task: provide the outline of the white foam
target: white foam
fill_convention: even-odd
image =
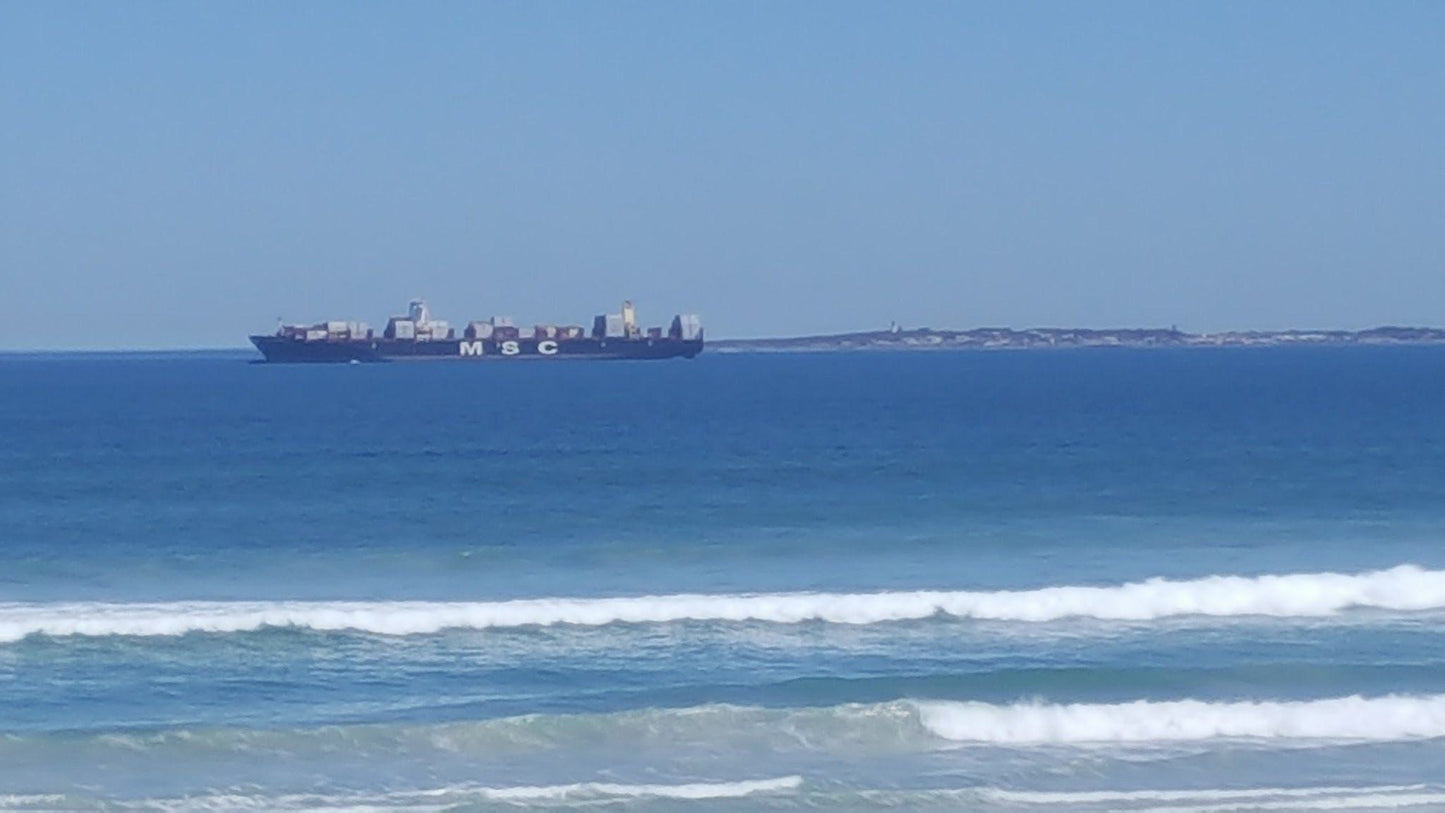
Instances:
[[[0,809],[34,809],[42,806],[51,807],[65,802],[67,798],[64,794],[6,794],[0,793]]]
[[[923,591],[846,594],[816,593],[677,595],[590,599],[549,598],[494,602],[197,602],[117,604],[101,603],[0,603],[0,642],[12,642],[30,635],[142,636],[244,632],[269,627],[294,627],[328,631],[350,630],[392,635],[433,633],[446,629],[486,629],[557,625],[591,626],[689,621],[867,624],[928,618],[934,616],[1041,623],[1070,617],[1139,621],[1178,616],[1237,617],[1241,616],[1322,617],[1353,608],[1416,611],[1445,608],[1445,572],[1405,565],[1386,570],[1356,574],[1317,573],[1249,577],[1215,576],[1185,581],[1158,579],[1107,587],[1064,586],[1015,591]]]
[[[476,788],[475,792],[484,798],[496,800],[562,800],[574,798],[621,797],[634,798],[660,798],[693,800],[743,797],[763,793],[775,793],[796,790],[802,785],[802,777],[796,775],[769,779],[714,783],[695,783],[671,785],[655,784],[621,784],[592,782],[549,786],[521,786],[497,788]]]
[[[981,795],[999,801],[1046,805],[1093,804],[1141,802],[1234,802],[1244,800],[1259,800],[1394,794],[1415,794],[1426,789],[1427,785],[1410,785],[1379,786],[1269,787],[1220,789],[1154,789],[1086,791],[1034,791],[993,788],[982,789]]]
[[[1303,799],[1247,800],[1220,804],[1135,808],[1135,813],[1231,813],[1238,811],[1284,810],[1289,811],[1312,810],[1349,810],[1427,808],[1438,811],[1445,802],[1445,793],[1406,793],[1402,794],[1363,794]]]
[[[35,811],[113,810],[164,813],[250,810],[349,813],[437,813],[487,802],[522,808],[592,807],[630,799],[667,799],[690,800],[732,799],[799,790],[803,782],[799,776],[763,780],[669,785],[646,784],[578,783],[568,785],[492,787],[469,785],[378,793],[247,795],[233,793],[120,801],[55,795],[0,795],[0,810]],[[1424,785],[1375,787],[1219,790],[1059,792],[1010,791],[987,788],[905,790],[842,789],[813,799],[840,805],[860,799],[895,808],[946,798],[959,802],[984,800],[1011,806],[1131,811],[1135,813],[1222,813],[1252,810],[1348,810],[1438,807],[1445,802],[1445,794],[1426,791]],[[1184,802],[1178,805],[1140,807],[1154,802]]]
[[[226,794],[163,798],[117,804],[94,799],[88,807],[99,809],[151,810],[178,813],[186,811],[261,810],[354,812],[373,811],[431,813],[489,801],[522,806],[532,803],[600,802],[625,799],[662,799],[695,800],[726,799],[795,791],[803,785],[802,776],[787,776],[768,779],[680,784],[632,784],[589,782],[542,786],[504,786],[464,785],[374,794],[365,793],[332,795],[306,794],[257,795]],[[0,795],[0,810],[55,810],[57,804],[67,804],[67,797],[56,795]]]
[[[1311,701],[1271,702],[1140,701],[1117,704],[1057,704],[1027,703],[1000,705],[972,702],[918,702],[920,721],[932,734],[956,742],[1014,745],[1161,742],[1235,738],[1370,741],[1422,739],[1445,736],[1445,695],[1422,696],[1346,697]]]

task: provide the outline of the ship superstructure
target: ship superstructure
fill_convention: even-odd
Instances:
[[[451,360],[656,359],[696,356],[703,349],[703,328],[697,314],[680,314],[674,317],[669,328],[640,328],[632,302],[624,302],[619,312],[597,315],[590,331],[579,325],[538,324],[524,329],[507,316],[469,322],[460,331],[446,321],[434,319],[424,300],[412,300],[405,315],[392,316],[379,334],[364,322],[330,321],[304,325],[280,324],[274,334],[249,337],[268,362],[381,362],[397,360]]]

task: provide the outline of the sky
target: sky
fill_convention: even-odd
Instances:
[[[1173,326],[1193,330],[1445,325],[1445,2],[683,2],[0,2],[0,349],[228,347],[285,320],[361,319],[376,324],[422,295],[439,318],[582,324],[631,297],[646,324],[663,324],[677,311],[700,312],[712,338],[797,335],[887,327]]]

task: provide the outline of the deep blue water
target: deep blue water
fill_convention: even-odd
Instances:
[[[704,356],[691,362],[267,367],[237,355],[0,356],[0,809],[472,809],[589,806],[626,809],[1445,809],[1445,349],[1428,347]]]

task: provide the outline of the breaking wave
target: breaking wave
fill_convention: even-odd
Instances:
[[[1421,739],[1445,736],[1445,694],[1421,697],[1393,696],[1366,698],[1357,696],[1308,701],[1271,702],[1140,701],[1116,704],[1047,704],[1035,703],[1000,705],[971,702],[923,702],[918,705],[921,723],[937,736],[956,742],[1009,745],[1167,742],[1231,738],[1370,741]]]
[[[1424,784],[1386,786],[1090,791],[1032,791],[990,787],[889,789],[853,788],[830,783],[818,788],[806,787],[803,777],[794,775],[769,779],[675,784],[630,784],[591,782],[538,786],[491,786],[472,784],[378,792],[248,794],[232,793],[165,798],[111,800],[67,794],[0,794],[0,810],[33,811],[151,811],[158,813],[228,810],[321,811],[394,811],[398,813],[440,813],[482,805],[527,809],[592,808],[637,800],[733,800],[764,795],[770,809],[907,809],[915,807],[953,809],[1058,809],[1147,813],[1219,813],[1250,810],[1337,810],[1433,808],[1445,803],[1445,793]]]
[[[591,782],[565,785],[482,788],[473,791],[483,798],[494,800],[559,800],[575,798],[595,798],[618,797],[684,799],[691,800],[733,798],[765,793],[775,793],[799,789],[803,777],[794,775],[772,779],[739,781],[720,783],[694,783],[670,785],[654,784],[635,785]]]
[[[1155,789],[1087,791],[1035,791],[988,788],[981,791],[981,795],[998,801],[1046,805],[1148,802],[1229,802],[1284,798],[1333,797],[1348,795],[1416,793],[1428,789],[1425,784],[1409,785],[1278,788],[1202,789]]]
[[[1323,617],[1354,608],[1417,611],[1445,608],[1445,573],[1405,564],[1391,569],[1357,574],[1324,573],[1256,576],[1212,576],[1194,580],[1155,579],[1113,586],[1064,586],[1012,591],[920,591],[867,593],[693,594],[612,598],[549,598],[491,602],[274,602],[68,603],[0,604],[0,642],[13,642],[30,635],[65,636],[163,636],[194,632],[235,633],[274,627],[400,635],[433,633],[448,629],[492,629],[560,625],[595,626],[689,621],[869,624],[940,617],[1039,623],[1069,618],[1136,621],[1182,616],[1233,617],[1250,616]]]
[[[814,707],[774,708],[720,704],[593,714],[537,714],[474,721],[427,724],[361,724],[283,729],[171,729],[153,732],[117,732],[98,735],[86,746],[100,753],[146,754],[154,760],[245,752],[257,756],[273,754],[304,760],[342,752],[361,758],[395,758],[400,754],[424,760],[440,755],[480,758],[565,751],[585,742],[590,747],[669,753],[701,747],[709,752],[722,748],[765,753],[803,752],[916,753],[947,747],[1004,747],[1008,748],[1124,746],[1210,741],[1288,746],[1424,740],[1445,737],[1445,694],[1418,696],[1343,697],[1308,701],[1213,702],[1199,700],[1147,701],[1111,704],[990,703],[907,699]],[[0,762],[46,744],[47,734],[31,734],[0,741]]]
[[[57,794],[0,795],[0,810],[61,810],[65,809],[178,811],[197,810],[345,810],[350,811],[381,810],[437,812],[484,802],[494,802],[517,806],[563,806],[573,802],[587,807],[606,802],[639,799],[702,800],[734,799],[765,794],[779,794],[797,790],[804,783],[801,775],[766,779],[675,784],[632,784],[589,782],[543,786],[504,786],[466,785],[382,793],[245,795],[236,793],[129,801],[118,804]]]
[[[1392,786],[1150,790],[1058,792],[994,789],[985,789],[979,794],[983,800],[1013,807],[1021,805],[1033,807],[1165,813],[1222,813],[1229,811],[1289,810],[1349,810],[1436,807],[1445,802],[1445,794],[1424,785]]]

